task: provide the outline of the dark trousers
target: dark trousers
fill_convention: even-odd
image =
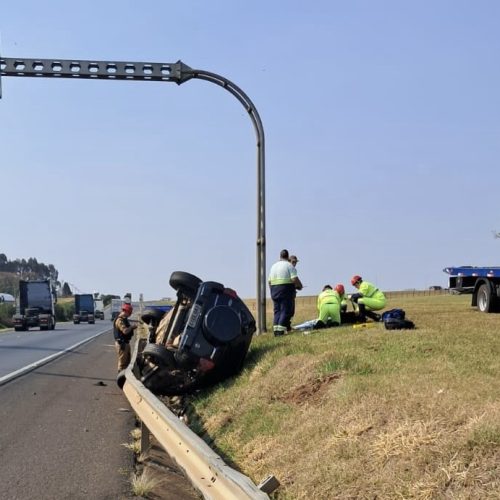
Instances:
[[[294,312],[295,293],[295,288],[294,284],[285,284],[283,285],[271,285],[271,296],[274,306],[274,314],[273,325],[281,327],[286,330],[287,326],[290,324],[291,318]]]

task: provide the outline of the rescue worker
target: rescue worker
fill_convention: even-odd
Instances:
[[[268,281],[270,288],[270,294],[273,301],[274,310],[273,327],[274,336],[284,335],[290,322],[294,308],[295,294],[297,290],[302,290],[302,284],[297,275],[296,269],[289,261],[289,251],[285,249],[280,252],[280,260],[273,264],[270,270]]]
[[[324,285],[322,292],[318,295],[317,305],[319,313],[319,317],[315,324],[314,329],[336,326],[339,326],[341,322],[340,307],[341,303],[339,293],[329,285]]]
[[[340,301],[340,309],[341,313],[345,313],[347,310],[347,297],[345,293],[345,288],[343,284],[340,283],[335,285],[334,290],[338,293]]]
[[[113,330],[115,342],[115,346],[118,357],[118,373],[129,365],[131,358],[130,341],[137,326],[137,324],[131,325],[128,318],[130,317],[133,311],[132,305],[126,303],[122,305],[121,311],[115,320],[113,326]]]
[[[386,298],[383,292],[377,288],[374,284],[363,280],[361,276],[355,275],[351,278],[351,283],[359,292],[351,295],[351,300],[360,320],[363,321],[366,316],[376,321],[380,321],[380,315],[374,312],[375,311],[383,309],[386,304]]]

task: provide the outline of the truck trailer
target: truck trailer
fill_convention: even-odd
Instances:
[[[55,311],[56,294],[53,286],[51,280],[20,280],[19,285],[19,298],[16,310],[16,314],[13,317],[14,327],[15,331],[25,331],[32,327],[38,327],[42,330],[54,330],[56,322]]]
[[[449,290],[453,293],[467,293],[472,294],[472,298],[471,305],[478,308],[482,312],[490,313],[500,311],[500,267],[496,266],[488,267],[460,266],[458,267],[447,267],[443,271],[449,275]]]
[[[75,294],[75,312],[73,316],[73,323],[78,324],[81,322],[87,322],[90,324],[95,324],[94,305],[94,298],[92,294]]]

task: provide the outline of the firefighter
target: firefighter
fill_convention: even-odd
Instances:
[[[318,297],[317,304],[319,313],[319,317],[315,324],[314,328],[322,328],[335,326],[339,326],[341,322],[340,310],[341,304],[339,293],[329,285],[325,285]]]
[[[340,309],[341,313],[345,313],[347,310],[347,297],[345,293],[345,288],[343,284],[340,283],[335,285],[334,290],[338,293],[340,301]]]
[[[287,249],[280,251],[280,260],[273,264],[270,270],[268,281],[270,288],[270,294],[273,301],[274,308],[273,331],[275,336],[285,335],[294,310],[295,290],[302,290],[302,284],[297,275],[296,269],[289,261],[289,254]]]
[[[358,314],[360,320],[363,320],[368,317],[376,321],[380,321],[380,315],[374,312],[375,311],[383,309],[386,304],[386,298],[383,292],[377,288],[374,284],[363,280],[361,276],[357,275],[354,275],[351,280],[351,284],[358,289],[358,293],[352,294],[351,299],[354,307]]]
[[[113,326],[113,330],[115,342],[115,346],[118,357],[118,373],[129,365],[131,357],[130,344],[129,344],[134,332],[138,325],[136,324],[130,324],[129,319],[133,311],[132,305],[126,303],[122,305],[121,311],[115,320]]]

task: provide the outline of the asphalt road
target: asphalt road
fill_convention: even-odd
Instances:
[[[78,325],[66,322],[56,324],[55,330],[41,331],[37,327],[24,332],[18,332],[12,331],[0,334],[0,384],[5,380],[9,379],[11,374],[28,366],[50,357],[55,357],[64,351],[99,334],[111,329],[112,325],[110,320],[97,320],[94,325],[82,323]]]
[[[122,444],[131,442],[130,431],[135,427],[135,417],[125,397],[115,383],[116,359],[111,330],[72,350],[62,356],[0,386],[0,496],[3,500],[20,499],[106,499],[119,500],[131,497],[130,476],[133,469],[133,453]],[[55,331],[14,332],[0,335],[0,378],[28,364],[66,349],[111,327],[110,321],[103,320],[93,325],[58,324]]]

